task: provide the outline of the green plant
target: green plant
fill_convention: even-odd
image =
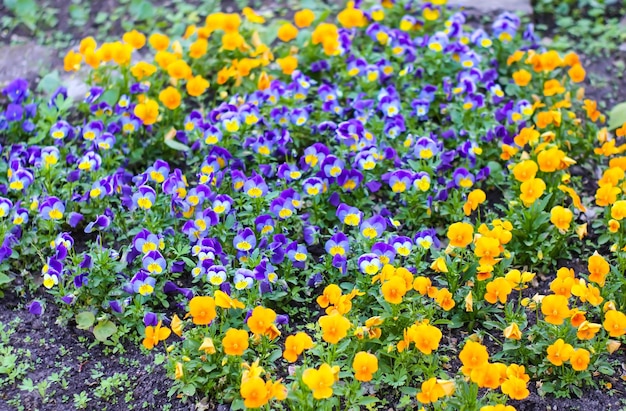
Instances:
[[[30,378],[24,378],[22,382],[18,387],[20,390],[29,392],[29,393],[34,391],[38,388],[37,387]]]
[[[86,409],[88,406],[89,401],[91,401],[91,399],[86,391],[82,391],[78,394],[74,394],[73,397],[74,406],[78,409]]]
[[[0,26],[11,30],[23,24],[30,32],[35,33],[41,28],[54,28],[58,22],[58,9],[42,4],[37,0],[3,0],[4,5],[10,12],[14,16],[3,16],[0,20]]]
[[[542,31],[547,31],[555,39],[549,46],[561,50],[577,49],[589,55],[601,55],[609,58],[611,51],[616,51],[626,38],[626,33],[621,29],[620,18],[626,11],[626,4],[618,0],[599,1],[595,0],[568,0],[564,1],[546,0],[534,0],[533,5],[534,12],[541,18],[537,28]]]
[[[33,367],[32,363],[27,360],[31,358],[31,352],[27,349],[21,348],[17,348],[10,344],[10,338],[16,331],[16,327],[20,321],[17,317],[7,325],[0,323],[0,332],[1,336],[0,343],[0,382],[7,384],[14,384],[18,381],[22,380]]]
[[[128,375],[125,373],[116,373],[109,377],[101,379],[99,383],[94,390],[94,396],[101,399],[115,404],[117,401],[116,396],[124,391],[124,389],[128,388],[130,381]]]
[[[0,349],[0,381],[4,381],[4,383],[13,384],[20,380],[32,369],[32,365],[27,362],[21,361],[19,355],[15,353],[14,347],[8,346],[2,346]]]

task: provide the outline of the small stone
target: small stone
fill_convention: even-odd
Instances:
[[[17,78],[23,78],[29,81],[33,81],[43,71],[51,71],[55,63],[55,52],[53,49],[39,45],[32,41],[27,41],[20,44],[0,45],[0,85],[5,84]]]
[[[76,101],[84,99],[85,96],[89,90],[89,86],[86,84],[85,79],[87,77],[82,77],[80,72],[72,74],[62,77],[62,83],[67,89],[67,93],[69,98]]]

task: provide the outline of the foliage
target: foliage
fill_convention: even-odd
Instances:
[[[610,360],[626,332],[626,246],[621,222],[626,216],[626,200],[622,200],[626,124],[608,128],[596,101],[585,97],[582,85],[587,75],[578,54],[541,48],[531,25],[524,27],[517,16],[505,12],[486,30],[468,25],[464,14],[438,1],[423,4],[386,2],[361,9],[350,3],[333,18],[328,10],[300,10],[289,21],[271,22],[247,7],[240,14],[214,13],[176,35],[157,30],[146,35],[130,26],[121,39],[101,43],[88,36],[64,56],[65,71],[88,70],[90,87],[83,101],[73,103],[63,87],[44,97],[30,93],[27,82],[19,78],[7,86],[0,124],[2,143],[0,215],[0,263],[6,288],[19,277],[33,289],[43,289],[62,306],[61,320],[93,333],[94,344],[103,343],[114,353],[139,340],[146,350],[166,349],[157,359],[175,380],[169,393],[187,399],[207,396],[234,409],[268,407],[300,410],[382,408],[393,398],[406,407],[431,404],[434,409],[485,410],[528,397],[531,381],[540,383],[544,394],[579,396],[599,376],[615,372]],[[94,396],[111,399],[131,383],[126,375],[101,380]],[[50,383],[25,380],[21,388],[45,396]],[[141,2],[130,2],[149,21],[152,11]],[[28,306],[33,315],[46,315],[37,299]],[[83,394],[74,397],[77,407],[89,407]],[[2,370],[14,376],[12,356]],[[75,10],[76,20],[88,18]]]

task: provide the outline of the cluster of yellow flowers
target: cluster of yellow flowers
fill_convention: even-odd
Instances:
[[[461,372],[481,388],[497,389],[500,388],[503,393],[507,395],[512,399],[517,400],[525,399],[530,393],[527,387],[530,377],[526,374],[524,366],[515,364],[508,365],[501,363],[490,363],[487,348],[478,342],[468,340],[461,351],[459,357],[462,363]]]
[[[569,67],[567,74],[573,83],[581,83],[586,78],[586,72],[582,66],[578,55],[574,52],[570,52],[562,58],[556,50],[549,50],[543,53],[538,53],[534,50],[530,50],[526,52],[518,50],[508,58],[507,63],[509,66],[520,61],[525,57],[524,64],[532,66],[532,70],[541,78],[559,68]],[[521,69],[513,73],[513,79],[518,86],[523,87],[527,86],[533,78],[532,73],[525,69]],[[545,81],[544,86],[544,91],[548,89],[548,93],[544,93],[545,97],[563,93],[565,90],[557,80],[550,79]]]
[[[287,398],[288,391],[286,387],[279,381],[264,380],[261,376],[265,372],[263,368],[258,365],[258,360],[251,364],[243,363],[241,367],[245,369],[242,374],[240,389],[240,393],[244,401],[244,405],[249,408],[259,408],[264,406],[274,399],[281,401]]]
[[[604,319],[603,324],[594,323],[588,320],[584,308],[570,308],[569,301],[572,296],[577,297],[579,303],[598,307],[604,300],[600,293],[600,289],[590,283],[595,283],[602,288],[610,271],[610,264],[600,255],[596,252],[588,258],[589,284],[583,278],[576,278],[573,269],[563,267],[558,270],[555,278],[550,284],[550,290],[554,293],[546,296],[536,295],[531,299],[527,298],[522,300],[522,305],[534,309],[539,306],[546,322],[555,325],[562,326],[568,318],[571,326],[576,329],[576,336],[580,341],[592,340],[603,327],[612,338],[620,337],[626,334],[626,314],[616,310],[615,305],[611,300],[603,305]],[[552,364],[559,366],[568,359],[563,350],[569,351],[562,341],[558,341],[548,349],[548,359]],[[517,340],[522,339],[523,335],[516,323],[513,323],[503,331],[506,338]],[[580,363],[571,362],[574,369],[579,371],[584,370],[589,362],[589,354],[587,350],[580,348],[580,355],[587,358],[584,368]],[[607,349],[611,354],[621,345],[618,341],[608,340]],[[561,353],[560,361],[555,353]]]
[[[380,273],[372,277],[372,283],[381,281],[381,293],[386,302],[396,305],[402,303],[403,298],[411,289],[422,295],[426,295],[430,298],[433,298],[438,305],[446,311],[451,310],[455,305],[453,297],[450,291],[446,288],[438,288],[433,286],[430,278],[423,276],[414,277],[410,271],[403,267],[397,268],[390,264],[385,264]],[[442,267],[446,270],[444,261]]]
[[[474,236],[474,225],[464,222],[453,223],[448,227],[447,236],[450,241],[446,253],[453,254],[460,249],[464,249],[473,243],[474,245],[474,254],[478,258],[477,279],[482,281],[491,277],[494,267],[501,259],[501,255],[508,257],[510,253],[503,247],[511,241],[513,226],[509,221],[497,219],[494,219],[491,224],[491,230],[486,223],[482,223],[478,228],[478,233]],[[438,257],[430,268],[438,272],[446,272],[448,270],[443,257]]]
[[[174,110],[181,106],[185,94],[192,97],[201,97],[210,86],[210,81],[199,73],[216,73],[214,80],[219,86],[234,78],[236,87],[247,77],[255,79],[254,69],[263,70],[258,76],[258,89],[268,88],[271,79],[264,69],[275,59],[268,45],[264,44],[256,29],[246,30],[247,40],[242,33],[242,15],[220,12],[207,15],[204,26],[189,26],[181,40],[173,40],[163,33],[154,33],[148,36],[135,30],[125,33],[120,41],[98,44],[92,36],[82,40],[77,50],[69,50],[64,59],[64,70],[69,71],[79,71],[83,62],[95,70],[92,80],[96,83],[110,81],[99,69],[117,68],[123,73],[130,73],[137,82],[160,83],[165,82],[166,86],[151,98],[141,94],[134,112],[147,126],[159,120],[159,104],[155,98],[167,109]],[[315,13],[305,8],[294,15],[295,26],[289,23],[279,28],[278,37],[285,42],[289,42],[297,36],[299,28],[309,27],[315,19]],[[337,27],[331,24],[321,24],[314,31],[312,40],[314,44],[323,43],[325,50],[336,52],[338,35]],[[297,48],[292,47],[284,57],[275,60],[285,74],[290,74],[298,67]],[[246,7],[242,14],[246,21],[252,25],[265,23],[265,19]],[[143,55],[153,55],[153,62],[141,60],[133,63],[133,53],[144,48],[148,44],[151,50]],[[218,58],[217,64],[208,57]]]

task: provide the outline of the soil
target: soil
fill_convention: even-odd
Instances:
[[[589,98],[597,101],[599,106],[600,110],[606,113],[616,105],[625,100],[624,91],[626,88],[626,77],[624,74],[624,65],[626,65],[626,51],[620,50],[615,50],[608,56],[594,56],[582,55],[581,60],[588,74],[586,82],[586,87],[585,98]]]
[[[16,365],[25,364],[32,365],[27,373],[12,384],[3,382],[0,386],[0,411],[64,411],[75,410],[74,397],[84,391],[91,397],[85,410],[164,410],[169,403],[171,411],[190,411],[195,409],[194,404],[184,404],[175,398],[166,396],[171,384],[163,366],[154,365],[154,352],[146,356],[136,344],[125,344],[126,353],[120,354],[107,353],[104,345],[89,346],[94,339],[88,332],[79,330],[73,325],[62,326],[54,323],[60,311],[45,295],[37,296],[48,303],[44,314],[38,317],[31,314],[25,307],[31,300],[10,293],[0,300],[0,327],[3,335],[10,329],[14,331],[9,337],[8,345],[18,350]],[[31,379],[34,386],[50,377],[54,373],[60,373],[68,384],[64,389],[59,382],[50,384],[43,396],[36,390],[29,392],[19,388],[26,378]],[[112,394],[101,399],[97,398],[98,388],[103,380],[111,377],[120,381],[129,381],[118,389],[113,389]],[[0,352],[1,361],[5,352]],[[80,342],[82,336],[87,342]],[[29,352],[30,356],[23,354]]]
[[[625,406],[621,400],[625,397],[626,393],[622,390],[609,395],[605,392],[600,390],[585,390],[583,398],[577,399],[559,398],[561,399],[540,397],[535,386],[529,385],[529,389],[531,393],[529,397],[523,401],[511,401],[510,404],[514,406],[517,411],[567,410],[578,410],[582,411],[595,410],[612,411],[623,410]]]

